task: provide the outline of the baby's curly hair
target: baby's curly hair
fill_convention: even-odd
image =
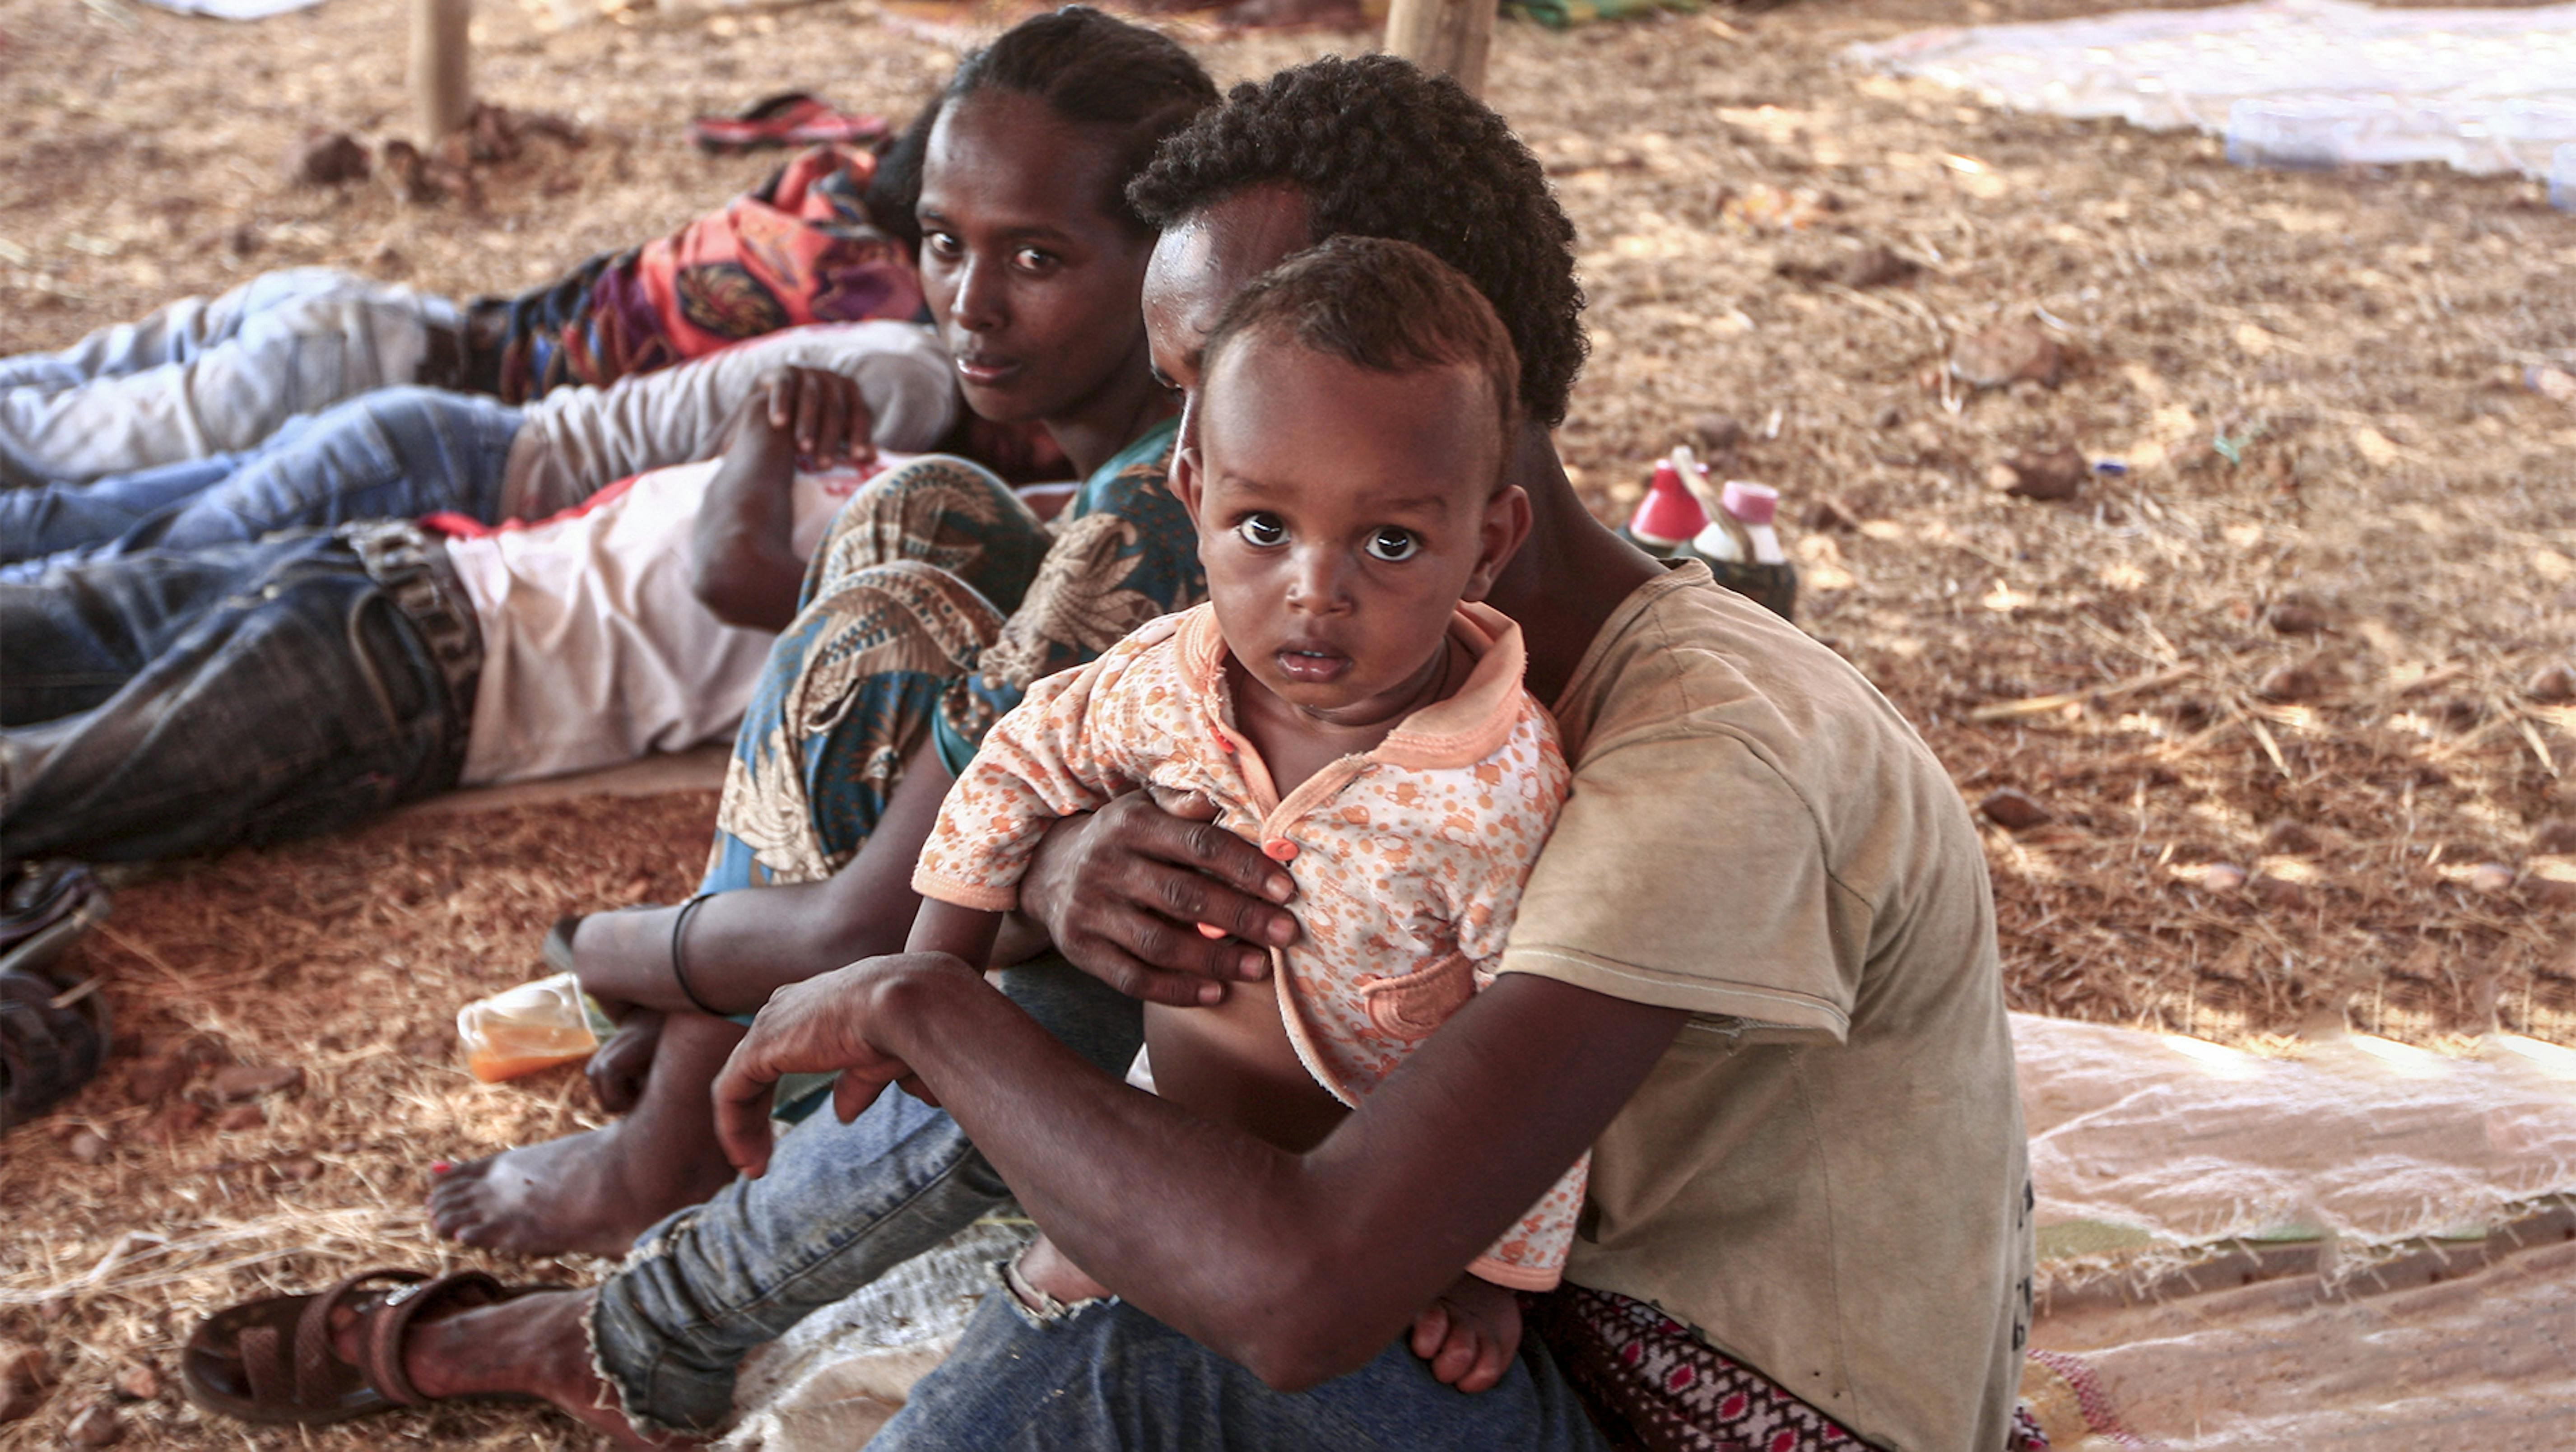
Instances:
[[[1249,187],[1271,182],[1290,182],[1307,197],[1312,242],[1350,234],[1418,244],[1468,277],[1495,307],[1519,352],[1522,412],[1550,428],[1561,422],[1588,347],[1579,318],[1585,300],[1574,279],[1573,227],[1551,195],[1540,165],[1499,116],[1456,84],[1389,55],[1328,57],[1234,89],[1227,100],[1173,135],[1127,190],[1130,203],[1149,223],[1166,228]]]

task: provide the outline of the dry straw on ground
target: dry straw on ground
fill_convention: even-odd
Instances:
[[[2049,820],[1986,833],[2015,1007],[2255,1041],[2335,1021],[2462,1049],[2489,1023],[2565,1039],[2576,1016],[2568,926],[2576,889],[2576,715],[2543,678],[2576,655],[2576,410],[2525,386],[2529,368],[2576,368],[2576,218],[2546,210],[2535,185],[2422,170],[2295,176],[2232,170],[2210,140],[1998,112],[1960,96],[1842,68],[1844,45],[1961,17],[1936,0],[1863,0],[1549,33],[1504,27],[1490,96],[1535,145],[1580,228],[1595,348],[1562,448],[1605,517],[1631,503],[1648,461],[1713,413],[1729,473],[1783,489],[1810,630],[1863,668],[1921,728],[1971,803],[2016,788]],[[534,971],[534,941],[554,913],[680,893],[704,850],[702,796],[397,822],[325,844],[197,864],[124,894],[112,934],[90,952],[147,1055],[200,1040],[251,1062],[304,1065],[303,1089],[263,1102],[264,1127],[187,1129],[162,1146],[121,1065],[54,1122],[11,1134],[0,1169],[0,1338],[42,1344],[66,1380],[32,1419],[0,1427],[0,1449],[49,1446],[138,1359],[169,1375],[174,1341],[204,1308],[377,1261],[439,1261],[417,1209],[426,1163],[582,1124],[589,1105],[568,1075],[495,1091],[470,1087],[430,1044],[458,1002]],[[961,42],[932,9],[841,1],[768,9],[639,11],[562,29],[553,6],[480,12],[476,82],[487,99],[580,122],[586,145],[541,138],[479,177],[479,206],[411,204],[380,183],[293,188],[278,163],[310,128],[379,141],[404,129],[400,0],[343,0],[251,27],[188,21],[120,0],[0,0],[0,351],[45,347],[274,266],[334,264],[456,295],[526,286],[581,256],[665,230],[757,180],[772,161],[699,157],[680,124],[795,85],[900,117],[938,80]],[[303,1439],[213,1426],[165,1389],[122,1410],[133,1445],[573,1445],[562,1424],[521,1413],[446,1411]],[[1946,365],[1995,328],[2031,328],[2057,350],[2057,378],[1979,390]],[[2127,465],[2050,504],[2000,493],[1995,466],[2067,446]],[[1315,35],[1218,41],[1189,33],[1228,81],[1349,43]],[[2046,18],[2088,6],[1975,1],[1975,19]],[[106,1143],[96,1164],[72,1153],[84,1128]]]

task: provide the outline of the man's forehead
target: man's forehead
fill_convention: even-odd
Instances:
[[[1146,280],[1147,307],[1195,341],[1205,336],[1236,292],[1263,272],[1308,245],[1309,232],[1305,194],[1291,183],[1276,182],[1245,189],[1193,214],[1164,232],[1157,244]]]

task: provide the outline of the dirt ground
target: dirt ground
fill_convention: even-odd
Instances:
[[[1867,672],[1922,730],[1972,803],[2017,788],[2047,820],[1986,833],[2015,1008],[2266,1044],[2337,1022],[2468,1053],[2486,1027],[2576,1039],[2576,712],[2547,674],[2576,664],[2576,408],[2527,387],[2528,369],[2576,367],[2576,216],[2548,210],[2536,184],[2408,168],[2343,175],[2235,170],[2212,139],[2013,114],[1841,65],[1843,48],[1927,24],[2079,14],[2090,4],[1815,0],[1792,8],[1498,36],[1489,96],[1540,152],[1580,230],[1594,352],[1560,444],[1605,518],[1632,505],[1650,459],[1722,414],[1728,475],[1777,485],[1805,579],[1800,622]],[[558,1425],[516,1413],[452,1411],[305,1439],[212,1426],[175,1399],[173,1340],[206,1307],[379,1260],[421,1265],[438,1254],[416,1209],[423,1167],[587,1122],[569,1074],[490,1091],[454,1072],[436,1041],[457,1002],[528,975],[551,915],[683,892],[702,853],[711,800],[685,796],[392,822],[335,842],[187,865],[127,890],[95,948],[140,1059],[202,1043],[196,1088],[155,1089],[114,1071],[46,1126],[11,1134],[0,1164],[0,1337],[44,1345],[64,1383],[0,1448],[54,1446],[75,1411],[108,1399],[139,1446],[376,1446],[391,1438],[574,1446]],[[479,204],[413,205],[380,182],[297,188],[280,162],[308,130],[348,130],[370,144],[405,131],[402,0],[343,0],[251,26],[183,19],[128,0],[0,0],[0,352],[44,348],[273,267],[330,264],[452,295],[520,289],[591,253],[660,233],[758,181],[775,159],[705,159],[685,142],[685,119],[796,86],[900,118],[954,63],[962,9],[853,0],[723,11],[486,5],[476,19],[476,87],[487,100],[577,121],[584,145],[544,139],[479,177]],[[307,1080],[239,1129],[180,1123],[222,1060],[306,1065]],[[1944,367],[1971,338],[2025,324],[2060,350],[2058,377],[1979,391]],[[1989,477],[2009,458],[2066,447],[2126,465],[2053,504],[2005,496]],[[1327,35],[1221,37],[1184,31],[1224,81],[1360,42]],[[118,1402],[115,1378],[148,1364],[162,1386]]]

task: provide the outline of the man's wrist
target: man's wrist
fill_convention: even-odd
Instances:
[[[976,998],[998,995],[979,969],[948,953],[906,953],[875,961],[870,968],[860,1006],[863,1037],[876,1052],[911,1062],[917,1049],[962,1010],[972,1010]]]

